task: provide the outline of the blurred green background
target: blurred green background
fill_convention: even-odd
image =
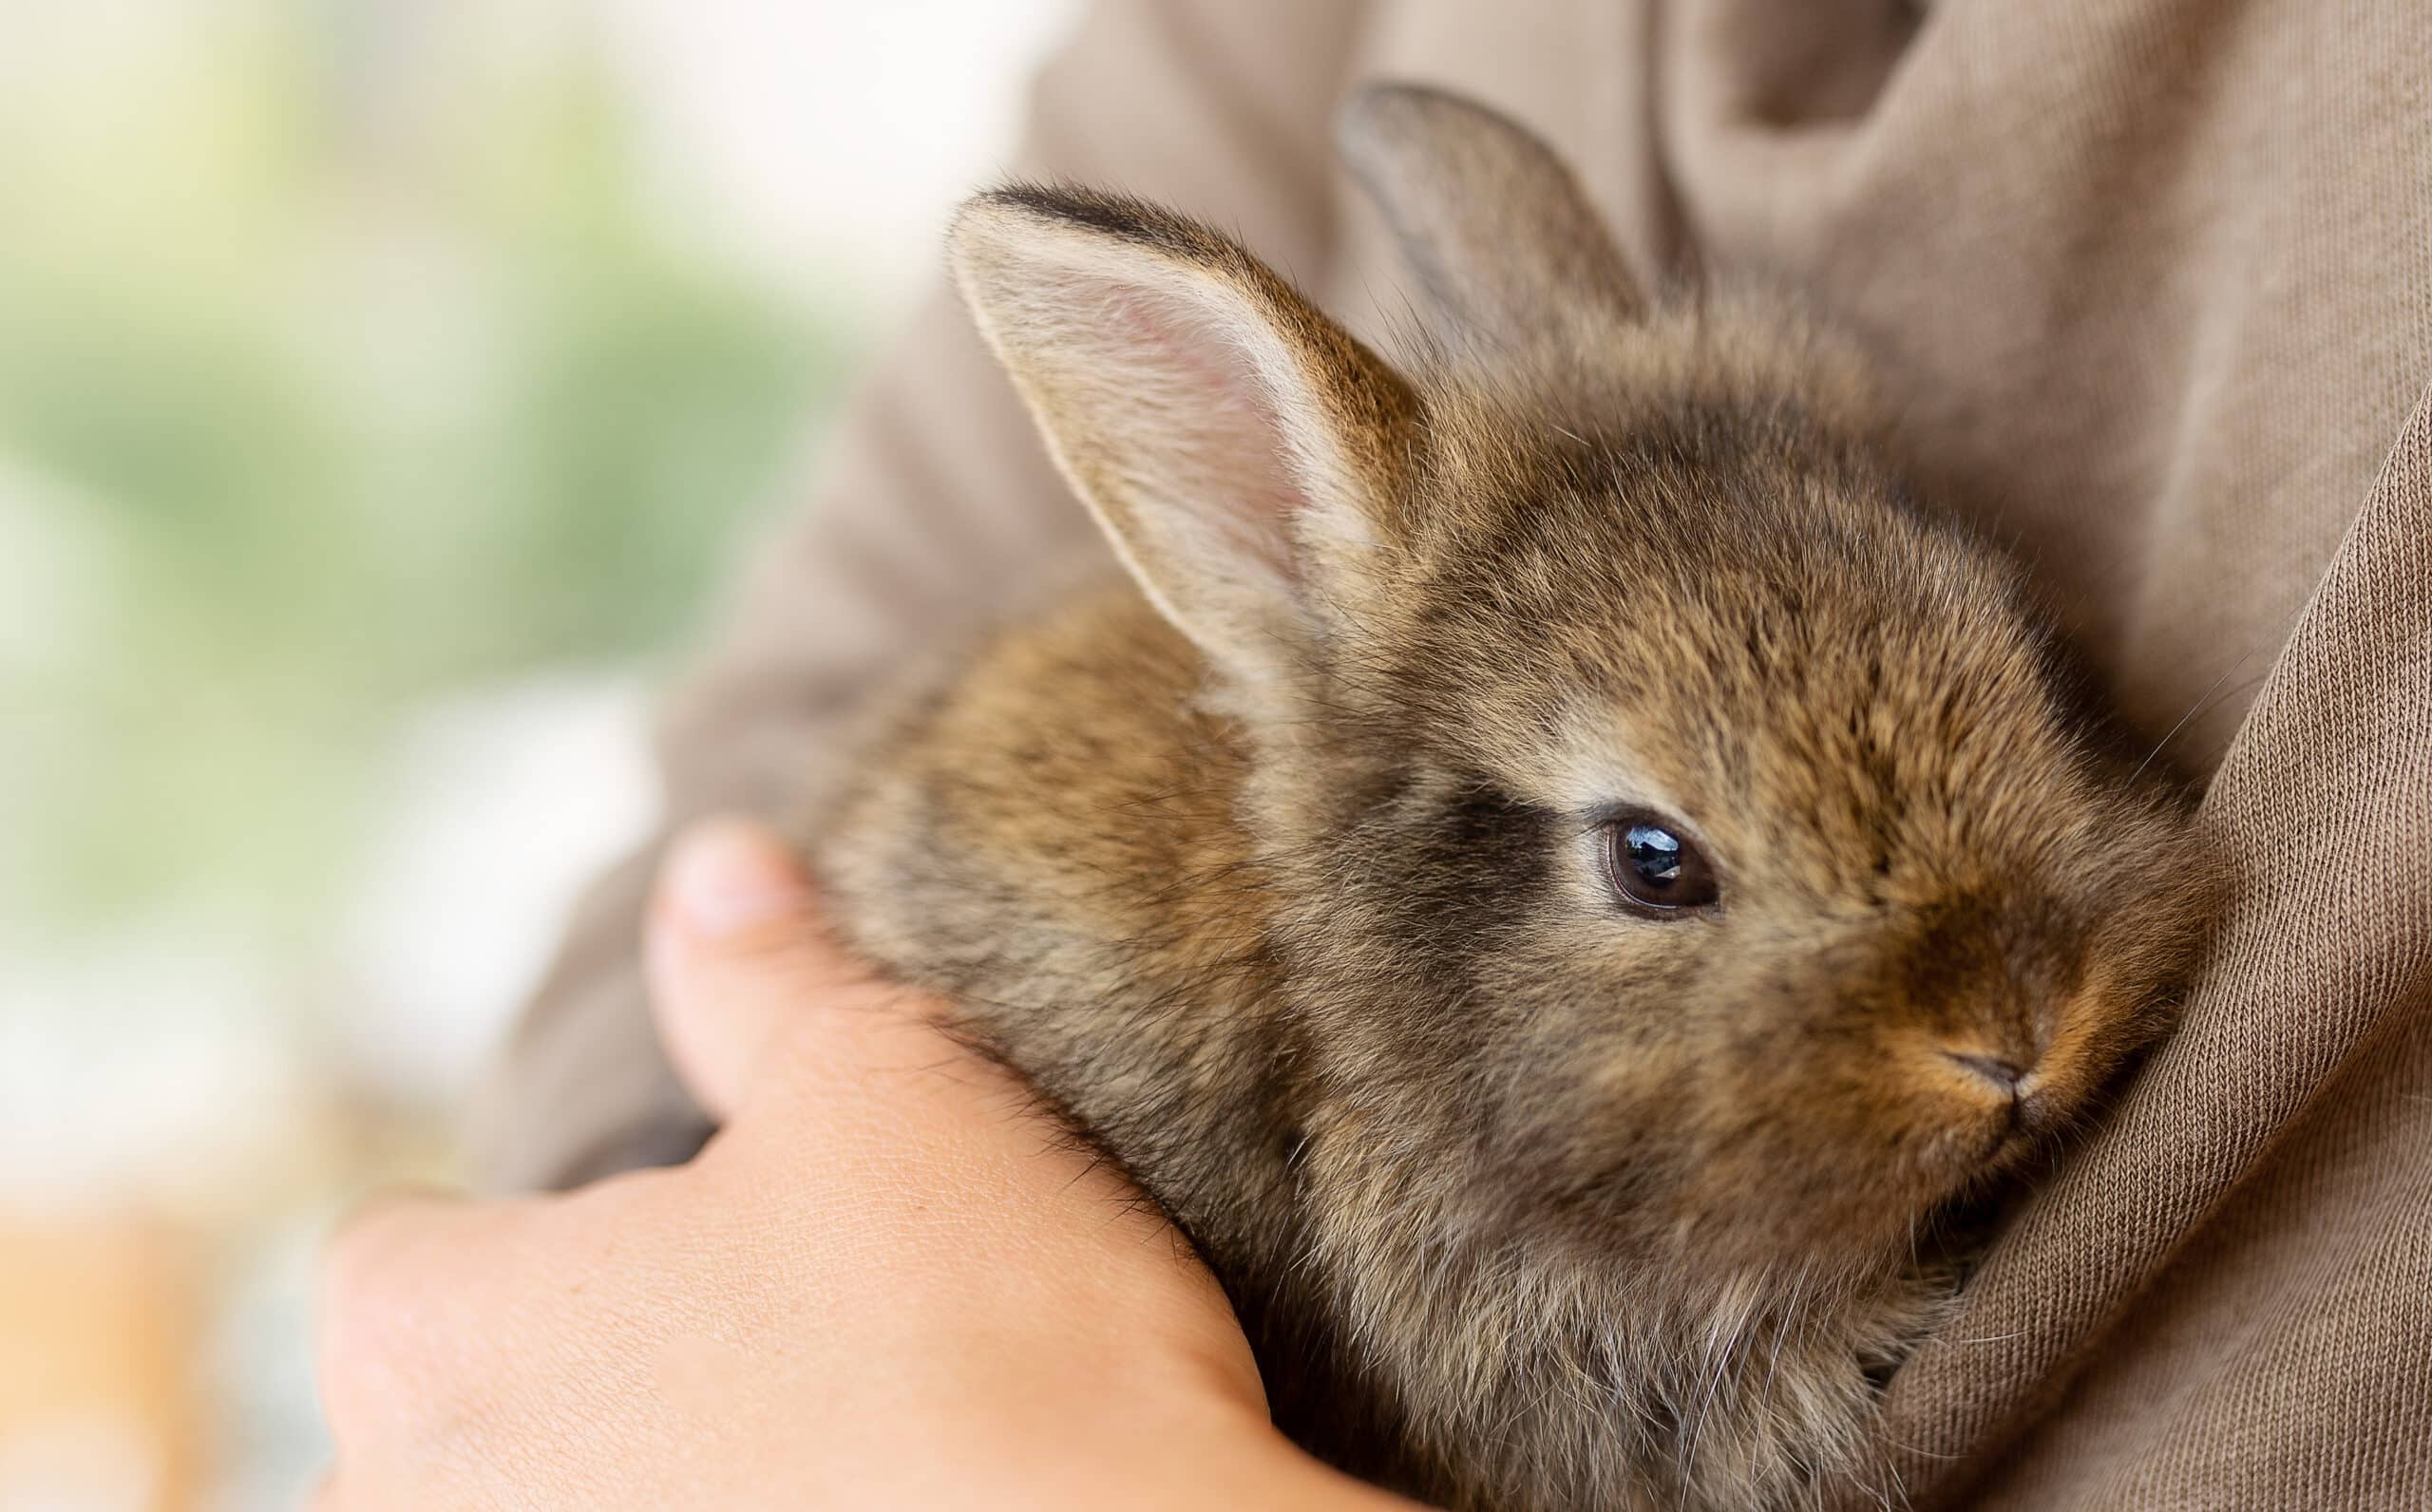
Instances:
[[[927,274],[944,206],[993,169],[1026,72],[1064,17],[1059,0],[919,0],[888,7],[757,0],[0,0],[0,1512],[291,1505],[323,1456],[309,1385],[310,1256],[327,1214],[370,1182],[446,1172],[460,1109],[580,879],[647,823],[652,797],[641,743],[648,687],[694,630],[732,557],[815,480],[822,436],[860,359]]]
[[[631,111],[580,30],[558,59],[455,75],[427,113],[406,98],[418,80],[378,78],[376,10],[287,3],[233,8],[208,47],[125,58],[121,80],[28,70],[0,104],[0,412],[11,515],[37,539],[10,542],[20,588],[86,624],[17,624],[9,705],[31,717],[10,789],[89,801],[23,803],[11,881],[49,923],[87,927],[201,888],[269,918],[323,896],[359,860],[367,771],[396,709],[431,691],[540,664],[631,658],[668,643],[743,514],[766,502],[809,416],[826,409],[864,333],[847,305],[792,302],[666,233],[640,191]]]

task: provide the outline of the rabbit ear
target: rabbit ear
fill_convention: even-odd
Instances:
[[[1644,302],[1601,216],[1568,169],[1543,140],[1506,116],[1464,98],[1418,85],[1386,85],[1363,88],[1345,104],[1336,126],[1339,152],[1382,211],[1450,334],[1496,346],[1524,346],[1576,326],[1584,315],[1628,321]]]
[[[1193,222],[1130,199],[1071,189],[1018,186],[980,196],[960,210],[950,237],[954,273],[978,322],[1033,411],[1061,469],[1089,504],[1152,601],[1223,670],[1251,684],[1286,676],[1306,662],[1321,606],[1390,525],[1415,402],[1404,381],[1236,243]]]

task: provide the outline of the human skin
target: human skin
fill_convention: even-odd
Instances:
[[[1009,1078],[930,1030],[923,1000],[873,979],[826,942],[805,878],[770,835],[736,821],[713,821],[685,837],[658,885],[649,937],[654,999],[673,1063],[724,1127],[688,1165],[623,1175],[570,1194],[483,1201],[400,1193],[367,1203],[333,1238],[326,1263],[319,1376],[337,1457],[317,1508],[1138,1507],[1381,1508],[1409,1505],[1309,1461],[1271,1427],[1251,1354],[1219,1288],[1176,1232],[1116,1174],[1064,1143]]]

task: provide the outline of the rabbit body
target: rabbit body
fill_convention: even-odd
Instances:
[[[956,233],[961,282],[1062,463],[1132,569],[996,631],[897,705],[817,821],[816,857],[841,928],[859,951],[956,1004],[958,1030],[1001,1059],[1170,1213],[1227,1287],[1262,1364],[1278,1423],[1322,1458],[1445,1506],[1504,1508],[1805,1506],[1867,1471],[1866,1436],[1880,1379],[1932,1327],[1950,1278],[1918,1255],[1936,1215],[2023,1167],[2162,1024],[2211,887],[2185,813],[2099,750],[2007,563],[1909,502],[1877,454],[1861,365],[1802,319],[1762,303],[1643,300],[1558,164],[1509,122],[1425,91],[1389,90],[1357,104],[1347,136],[1447,320],[1395,366],[1367,352],[1225,237],[1150,206],[1081,190],[1016,188],[975,200]],[[1651,904],[1629,890],[1666,886],[1667,843],[1693,850],[1714,896]],[[1511,238],[1541,249],[1532,267],[1504,268]]]

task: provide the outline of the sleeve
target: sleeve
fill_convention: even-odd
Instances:
[[[706,652],[663,703],[656,744],[663,796],[661,836],[592,887],[511,1039],[473,1118],[467,1154],[475,1181],[496,1188],[569,1186],[629,1167],[688,1159],[709,1128],[662,1059],[650,1021],[639,952],[641,913],[665,831],[698,814],[728,809],[787,821],[823,740],[896,665],[998,611],[1021,586],[1090,544],[1092,527],[1050,465],[1022,409],[943,282],[940,277],[846,417],[815,500],[763,547]],[[1320,278],[1330,253],[1333,177],[1326,130],[1366,9],[1348,0],[1096,0],[1035,83],[1016,173],[1104,183],[1172,202],[1235,231],[1265,256],[1306,280]]]

